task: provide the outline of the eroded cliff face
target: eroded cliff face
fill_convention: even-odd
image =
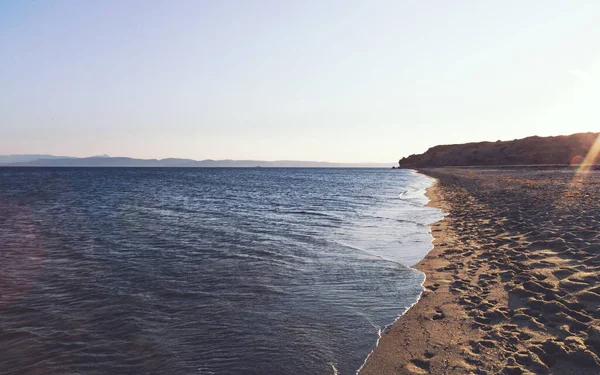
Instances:
[[[521,165],[557,164],[561,165],[580,164],[584,159],[596,141],[600,142],[600,133],[580,133],[566,136],[544,137],[535,136],[511,141],[482,142],[451,145],[443,145],[432,147],[423,154],[413,155],[403,158],[398,162],[401,168],[448,166]],[[590,162],[594,164],[600,164],[600,159],[597,154]]]

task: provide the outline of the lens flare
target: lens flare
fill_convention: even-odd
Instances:
[[[591,172],[599,163],[600,149],[600,133],[591,146],[585,157],[579,164],[565,194],[565,197],[575,197],[580,193],[587,178]]]

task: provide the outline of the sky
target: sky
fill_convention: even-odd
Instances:
[[[508,140],[534,135],[548,136],[600,130],[600,0],[463,1],[247,0],[180,0],[158,1],[146,0],[58,1],[0,0],[0,154],[43,153],[74,156],[108,155],[148,158],[291,160],[346,162],[391,162],[436,145],[480,141]]]

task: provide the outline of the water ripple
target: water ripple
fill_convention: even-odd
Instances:
[[[341,374],[353,374],[377,341],[380,329],[394,320],[421,293],[422,274],[407,267],[424,255],[430,248],[426,224],[438,218],[436,210],[424,208],[423,188],[430,183],[424,177],[402,171],[380,170],[256,169],[138,169],[0,168],[0,374],[105,374],[109,373],[128,374],[321,374],[334,369]]]

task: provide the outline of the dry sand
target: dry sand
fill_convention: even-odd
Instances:
[[[380,374],[600,374],[600,170],[576,174],[574,169],[512,168],[492,169],[447,169],[423,169],[424,174],[437,178],[438,182],[428,193],[434,206],[439,207],[450,215],[432,226],[435,247],[416,267],[427,274],[426,289],[420,301],[386,331],[362,371],[360,375]]]

